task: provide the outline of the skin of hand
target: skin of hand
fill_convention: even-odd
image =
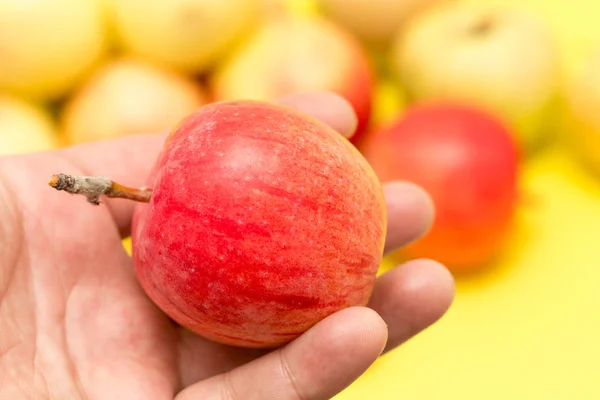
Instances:
[[[49,176],[57,172],[108,176],[124,184],[142,186],[166,136],[161,134],[132,136],[119,139],[74,146],[49,152],[0,158],[0,347],[0,399],[125,399],[129,400],[254,399],[328,399],[340,392],[364,373],[379,356],[397,347],[435,322],[447,311],[454,297],[454,281],[445,267],[431,260],[412,260],[379,276],[369,306],[348,308],[328,317],[286,346],[271,351],[235,348],[213,343],[175,325],[144,295],[134,274],[130,257],[122,247],[121,239],[129,235],[133,202],[116,199],[101,199],[101,206],[91,206],[83,197],[54,192],[47,184]],[[423,190],[408,182],[391,182],[384,185],[389,217],[386,251],[391,251],[417,239],[429,229],[434,213],[431,201]],[[277,100],[320,118],[346,137],[351,136],[356,126],[356,117],[346,101],[331,93],[302,93]]]

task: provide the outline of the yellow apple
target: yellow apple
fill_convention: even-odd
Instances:
[[[600,47],[588,60],[585,67],[567,83],[566,92],[566,115],[563,133],[566,143],[585,167],[595,174],[600,176]]]
[[[49,112],[42,106],[36,103],[16,97],[7,95],[0,95],[0,155],[11,155],[51,150],[57,148],[59,144],[56,126]]]
[[[419,15],[396,38],[392,53],[393,69],[402,83],[411,102],[419,103],[436,100],[451,100],[477,106],[500,117],[510,126],[521,149],[528,153],[541,147],[554,135],[558,121],[554,118],[558,113],[560,90],[561,68],[560,56],[557,43],[547,26],[534,15],[522,10],[476,4],[445,3]]]
[[[54,99],[64,95],[73,88],[102,56],[105,49],[105,28],[102,10],[97,0],[0,0],[0,90],[41,100]]]
[[[371,114],[373,95],[373,69],[368,55],[354,37],[335,24],[319,16],[290,14],[284,14],[276,18],[271,18],[253,35],[223,64],[214,73],[210,79],[211,90],[217,100],[228,100],[241,98],[267,100],[302,91],[325,90],[337,93],[346,98],[353,106],[358,116],[359,125],[354,140],[358,140],[368,124]]]
[[[185,75],[138,59],[123,57],[108,62],[95,72],[88,81],[77,90],[64,106],[60,116],[62,132],[68,142],[77,143],[99,140],[134,134],[161,132],[168,131],[185,116],[208,102],[207,94],[200,84]]]
[[[407,23],[409,19],[433,4],[442,0],[317,0],[316,3],[323,14],[342,25],[362,40],[368,43],[379,44],[386,44],[390,42],[398,30]]]
[[[136,55],[191,73],[203,72],[231,50],[258,21],[261,4],[255,0],[112,0],[108,9],[112,11],[112,23],[119,41],[119,46]]]

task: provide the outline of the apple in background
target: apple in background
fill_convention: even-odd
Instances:
[[[571,151],[588,170],[596,175],[600,176],[600,47],[589,58],[584,68],[575,75],[566,85],[566,102],[563,130],[563,138]]]
[[[153,189],[149,203],[139,203],[135,208],[132,231],[132,250],[135,269],[142,286],[151,299],[168,315],[186,328],[214,341],[243,347],[274,347],[290,341],[327,316],[345,307],[366,304],[371,294],[381,260],[387,227],[385,201],[380,183],[371,167],[355,147],[327,125],[285,106],[257,101],[234,101],[208,104],[187,117],[168,137],[147,184]]]
[[[376,45],[387,45],[392,41],[396,34],[412,17],[425,10],[431,5],[448,0],[316,0],[317,6],[322,14],[335,21],[366,43]]]
[[[403,249],[400,254],[413,258],[423,257],[432,258],[446,264],[451,271],[458,273],[482,269],[494,259],[501,249],[511,227],[517,199],[518,150],[509,130],[499,119],[478,109],[457,105],[439,103],[409,107],[401,118],[370,133],[360,149],[372,166],[382,182],[394,180],[407,180],[422,186],[431,196],[436,208],[436,214],[432,228],[426,236]]]
[[[85,75],[102,57],[106,48],[103,16],[99,3],[95,0],[0,0],[0,91],[41,101],[54,100],[63,96],[81,81]]]
[[[107,8],[111,11],[111,23],[118,41],[118,46],[133,54],[161,64],[176,68],[187,73],[202,73],[211,67],[249,33],[259,21],[261,5],[255,0],[108,0]]]
[[[397,37],[392,51],[393,69],[403,85],[411,101],[417,103],[435,100],[445,100],[477,106],[501,118],[510,128],[521,149],[529,154],[544,146],[556,133],[560,103],[561,64],[555,39],[544,23],[534,16],[521,10],[481,5],[454,3],[444,3],[417,16]]]
[[[59,145],[57,130],[49,112],[39,104],[26,100],[5,94],[0,96],[0,156],[12,155],[56,149]]]
[[[109,61],[95,72],[93,76],[72,95],[62,110],[60,117],[63,135],[69,143],[78,143],[123,136],[131,134],[167,132],[184,117],[209,101],[204,89],[195,81],[188,77],[168,69],[131,57],[123,57]]]
[[[260,2],[262,7],[261,12],[266,18],[276,18],[281,15],[291,13],[297,15],[316,15],[316,8],[313,0],[304,1],[292,0],[256,0]]]
[[[359,124],[356,134],[352,140],[357,141],[368,125],[371,113],[373,92],[373,72],[368,56],[359,43],[350,34],[325,19],[315,16],[298,16],[285,13],[276,18],[271,18],[232,55],[209,79],[211,90],[217,100],[251,99],[268,100],[296,92],[315,90],[327,90],[340,94],[352,104],[358,116]]]

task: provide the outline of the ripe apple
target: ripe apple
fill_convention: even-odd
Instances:
[[[290,341],[323,318],[345,307],[367,304],[382,257],[387,225],[385,202],[381,186],[369,164],[352,144],[327,125],[287,107],[258,101],[233,101],[208,104],[183,120],[167,139],[147,183],[153,192],[148,203],[139,203],[135,208],[132,231],[132,249],[135,271],[148,296],[168,315],[183,326],[209,339],[231,345],[247,347],[274,347]]]
[[[433,103],[409,107],[402,117],[368,135],[361,149],[382,182],[393,180],[407,180],[422,186],[431,196],[437,211],[432,228],[425,236],[402,250],[404,256],[433,258],[445,264],[454,272],[466,272],[483,268],[498,254],[511,227],[517,198],[518,150],[509,130],[499,119],[478,109],[458,105]]]
[[[0,0],[0,90],[20,96],[26,96],[36,100],[53,100],[63,96],[81,81],[85,75],[101,58],[105,50],[105,34],[101,9],[97,0]]]
[[[49,112],[39,104],[16,97],[4,94],[0,96],[0,155],[11,155],[56,149],[59,145],[57,130]]]
[[[367,44],[386,45],[391,42],[396,34],[410,19],[430,6],[444,0],[316,0],[317,5],[320,11],[330,19],[340,24]]]
[[[600,47],[588,60],[584,68],[568,82],[566,89],[566,109],[564,131],[564,138],[569,148],[577,157],[583,166],[596,175],[600,175],[600,117],[599,113],[600,107]]]
[[[112,60],[104,65],[69,98],[61,113],[61,128],[66,139],[71,143],[78,143],[142,133],[166,132],[181,119],[209,101],[207,95],[201,86],[190,78],[165,68],[131,57],[123,57]]]
[[[232,55],[229,60],[217,68],[209,83],[217,100],[251,99],[264,100],[280,97],[294,92],[316,90],[326,90],[340,94],[352,104],[358,116],[359,125],[352,141],[357,141],[367,126],[370,118],[373,90],[373,72],[368,56],[359,43],[349,34],[334,24],[320,17],[284,14],[279,17],[270,19]]]
[[[110,2],[108,9],[112,11],[112,24],[120,47],[133,54],[189,73],[197,73],[204,72],[232,49],[259,21],[260,2],[253,0],[106,0]]]
[[[553,137],[558,121],[555,117],[559,114],[560,68],[560,60],[555,39],[545,25],[535,16],[521,10],[451,2],[433,8],[415,18],[396,39],[392,53],[393,67],[412,101],[418,103],[434,100],[444,100],[462,103],[484,109],[502,119],[510,128],[521,149],[529,154],[542,147]]]

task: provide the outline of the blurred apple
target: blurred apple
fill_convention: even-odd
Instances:
[[[169,131],[185,116],[208,102],[207,95],[200,84],[185,76],[171,70],[131,57],[124,57],[110,62],[102,66],[82,87],[77,90],[65,105],[61,114],[61,130],[69,143],[78,143],[123,136],[131,134],[162,132]]]
[[[49,112],[39,104],[13,96],[5,95],[0,95],[0,155],[11,155],[42,151],[51,150],[59,146],[57,131],[53,120]]]
[[[585,167],[595,174],[600,176],[600,48],[588,59],[586,67],[576,75],[568,82],[566,90],[566,115],[564,131],[566,142],[574,153]]]
[[[0,90],[39,100],[55,99],[64,95],[75,86],[103,55],[105,50],[105,35],[103,15],[98,0],[0,0]]]
[[[255,0],[260,2],[262,6],[261,13],[267,18],[276,18],[284,14],[292,13],[296,15],[313,15],[317,14],[316,3],[312,0]]]
[[[252,0],[105,0],[110,2],[109,7],[112,12],[112,25],[121,47],[134,54],[154,62],[163,64],[191,73],[203,72],[214,65],[218,60],[229,52],[259,21],[260,2]]]
[[[358,42],[345,31],[325,19],[315,16],[299,16],[290,14],[267,20],[260,31],[247,39],[241,48],[226,62],[216,70],[210,81],[211,89],[217,100],[246,99],[266,100],[301,91],[324,90],[335,92],[345,97],[353,106],[359,118],[359,125],[354,140],[358,140],[368,123],[371,111],[373,92],[373,72],[368,56]]]
[[[385,45],[391,42],[396,33],[414,16],[432,4],[440,2],[442,0],[317,0],[316,2],[321,12],[329,18],[340,24],[368,44]]]
[[[558,115],[561,66],[555,39],[545,25],[533,15],[521,10],[471,4],[445,3],[419,15],[397,36],[392,55],[394,69],[404,86],[411,101],[417,103],[434,99],[458,101],[483,108],[501,118],[508,124],[522,149],[531,152],[543,146],[554,134],[558,122],[554,117]]]
[[[470,272],[484,268],[499,254],[510,231],[517,202],[517,185],[519,161],[518,152],[510,131],[499,119],[478,109],[446,103],[413,106],[408,108],[402,117],[370,133],[360,148],[382,182],[394,180],[408,180],[421,186],[429,193],[435,205],[436,213],[432,228],[425,236],[401,250],[401,255],[411,258],[432,258],[446,264],[450,270],[456,273]]]

